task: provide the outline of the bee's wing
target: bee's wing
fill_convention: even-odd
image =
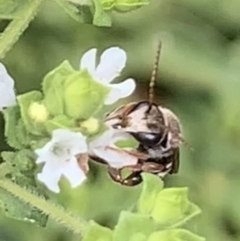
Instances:
[[[179,148],[175,148],[177,149],[174,149],[173,155],[169,157],[169,158],[173,159],[171,160],[172,162],[172,167],[170,173],[170,174],[177,173],[179,169],[180,159],[180,153]]]
[[[111,149],[117,152],[121,153],[125,153],[129,155],[133,156],[139,159],[146,160],[150,158],[150,155],[144,153],[137,150],[132,149],[128,150],[130,149],[121,149],[112,147],[108,147],[106,148]]]

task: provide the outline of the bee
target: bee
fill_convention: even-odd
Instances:
[[[178,117],[170,110],[158,105],[153,101],[154,95],[154,90],[158,69],[162,44],[160,40],[149,86],[149,100],[144,100],[137,102],[133,102],[119,107],[106,115],[105,124],[110,128],[117,129],[129,134],[138,141],[139,145],[135,151],[129,151],[129,153],[137,157],[139,162],[135,165],[129,166],[125,166],[119,169],[111,167],[108,168],[108,173],[113,180],[123,185],[132,186],[139,184],[142,180],[141,173],[146,172],[157,175],[161,178],[163,178],[168,174],[178,173],[179,167],[179,148],[181,143],[185,142],[182,136],[181,126]],[[124,168],[132,172],[126,177],[122,177],[122,172]]]

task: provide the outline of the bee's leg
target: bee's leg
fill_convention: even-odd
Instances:
[[[142,181],[141,172],[132,172],[129,176],[123,179],[121,183],[123,185],[130,186],[134,186],[140,184]]]
[[[134,186],[140,184],[142,181],[141,173],[144,172],[155,174],[157,174],[164,170],[165,168],[165,166],[159,163],[151,162],[143,162],[145,163],[134,165],[136,166],[128,166],[126,167],[134,171],[128,177],[124,178],[121,182],[122,185],[130,186]],[[141,172],[139,169],[141,165]]]
[[[121,169],[119,169],[108,166],[108,173],[112,180],[119,183],[122,183],[123,180],[121,174]]]
[[[139,171],[143,172],[154,173],[152,174],[157,173],[165,169],[165,166],[159,163],[153,162],[142,162],[144,163],[139,163],[135,165],[131,165],[125,166],[121,169],[127,169],[133,172],[141,172]]]
[[[142,164],[142,171],[145,172],[149,173],[156,174],[164,170],[165,168],[165,166],[159,163],[151,162],[145,162],[143,163]]]
[[[103,164],[107,164],[107,162],[100,158],[95,156],[89,155],[89,158],[93,161],[97,163]]]
[[[139,171],[133,171],[130,175],[125,178],[122,177],[121,172],[123,168],[119,169],[115,168],[109,166],[108,169],[108,173],[112,180],[123,185],[129,186],[133,186],[138,184],[142,182],[142,180],[139,169],[140,167],[136,165],[135,169]],[[131,166],[131,169],[134,169],[134,166]]]

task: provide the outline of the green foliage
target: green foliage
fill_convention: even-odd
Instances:
[[[112,241],[112,239],[113,231],[108,228],[102,226],[93,221],[90,221],[88,224],[88,228],[82,240],[85,241]]]
[[[40,195],[41,191],[40,189],[36,188],[36,183],[34,175],[35,164],[34,163],[35,156],[31,150],[27,149],[23,149],[15,152],[2,152],[1,155],[8,167],[7,173],[5,175],[9,177],[13,181],[19,185],[24,187],[28,187],[30,190],[34,191],[36,195]],[[27,222],[35,223],[41,226],[45,226],[47,221],[47,216],[40,211],[38,208],[29,206],[27,203],[15,197],[12,193],[5,189],[0,187],[0,206],[4,211],[6,215],[11,218]],[[0,176],[1,180],[6,177]],[[0,168],[1,170],[2,166],[1,164]]]
[[[112,24],[112,20],[110,14],[110,10],[115,10],[121,12],[127,12],[149,4],[150,0],[94,0],[90,1],[72,0],[56,0],[59,5],[74,19],[79,22],[84,23],[91,23],[94,25],[102,27],[110,27]]]
[[[64,61],[64,62],[50,72],[44,77],[42,86],[44,95],[44,102],[47,107],[48,111],[54,116],[59,115],[63,115],[64,113],[64,102],[63,98],[64,94],[64,81],[75,72],[74,70],[68,61]]]
[[[117,11],[124,12],[125,12],[136,9],[142,6],[147,5],[150,3],[150,0],[101,0],[101,2],[104,8],[105,9],[110,10],[108,9],[113,9]]]
[[[5,125],[5,133],[4,133],[8,143],[11,147],[17,148],[19,149],[23,147],[23,146],[20,141],[17,134],[16,127],[18,124],[19,119],[20,121],[20,111],[18,106],[14,106],[14,107],[7,108],[3,113],[4,113]],[[19,131],[21,131],[20,129]]]
[[[57,115],[51,119],[47,120],[45,124],[47,130],[49,134],[51,134],[53,130],[58,129],[64,128],[65,129],[74,129],[75,125],[75,121],[72,119],[64,115]]]
[[[48,122],[59,126],[66,124],[67,126],[72,125],[71,121],[61,115],[66,115],[71,118],[76,119],[82,120],[87,119],[92,116],[103,106],[104,100],[109,91],[110,90],[106,87],[93,80],[86,70],[80,71],[75,71],[71,66],[68,61],[64,61],[63,63],[46,75],[43,81],[44,102],[50,114],[54,116],[54,121],[53,119]],[[55,122],[58,118],[60,121],[59,125]],[[61,116],[56,119],[55,116]],[[61,123],[62,120],[64,123]]]
[[[88,23],[88,20],[89,14],[91,19],[91,13],[88,7],[89,6],[77,5],[70,1],[62,0],[55,0],[65,11],[70,16],[76,21],[80,22],[81,23]]]
[[[151,212],[151,215],[160,225],[165,226],[178,226],[185,223],[187,221],[200,213],[200,211],[199,207],[189,201],[187,196],[188,194],[188,189],[186,188],[169,188],[163,190],[159,192],[155,199],[155,203]]]
[[[12,19],[16,16],[19,9],[22,4],[24,4],[24,1],[26,2],[26,0],[17,0],[18,1],[12,0],[0,0],[0,19]]]
[[[86,70],[82,70],[82,71],[74,73],[74,74],[68,77],[64,83],[64,101],[66,113],[69,117],[76,119],[81,119],[85,120],[92,116],[103,107],[104,101],[106,97],[109,92],[109,88],[104,86],[92,79],[92,78]]]
[[[43,123],[39,123],[32,118],[31,119],[30,112],[30,108],[31,104],[37,102],[41,102],[42,100],[42,96],[41,92],[37,91],[32,91],[25,94],[20,95],[17,97],[18,101],[20,107],[21,117],[28,132],[34,135],[41,136],[45,134],[43,133],[46,133]]]
[[[36,138],[37,137],[33,135],[28,132],[25,125],[24,124],[23,120],[21,119],[19,119],[17,124],[15,128],[15,133],[17,138],[23,147],[26,148],[30,146],[34,141]],[[16,146],[12,146],[14,147],[18,149],[20,149]],[[8,136],[7,134],[6,136]]]
[[[47,216],[42,213],[42,211],[34,207],[30,207],[29,205],[15,197],[7,191],[1,188],[0,189],[0,206],[4,211],[6,216],[15,219],[22,221],[34,223],[40,226],[45,226],[47,221]]]
[[[143,190],[140,197],[138,204],[138,208],[139,212],[151,215],[158,224],[163,227],[176,227],[180,226],[184,224],[189,220],[197,215],[201,212],[198,206],[189,201],[188,196],[188,188],[168,188],[162,190],[163,186],[162,182],[158,180],[158,177],[151,175],[147,174],[143,174],[144,182]]]
[[[146,174],[142,174],[143,180],[144,180],[142,190],[138,203],[138,209],[140,213],[146,214],[150,214],[153,208],[156,201],[157,196],[159,193],[163,188],[163,182],[158,178],[157,178],[153,175]]]
[[[119,241],[123,240],[130,241],[132,237],[138,233],[140,233],[146,236],[150,235],[155,229],[156,225],[154,221],[150,216],[141,214],[127,212],[123,211],[120,215],[118,222],[114,230],[113,239],[115,241]]]
[[[102,5],[100,0],[93,0],[95,8],[95,11],[93,19],[93,24],[99,26],[104,26],[108,27],[111,26],[112,23],[110,15],[105,11],[104,10],[103,5]]]
[[[163,189],[163,183],[157,176],[150,174],[144,174],[143,179],[144,181],[141,194],[138,203],[138,212],[132,213],[134,212],[122,211],[117,223],[113,230],[113,235],[110,230],[93,223],[91,223],[84,241],[99,240],[124,241],[159,241],[157,240],[166,241],[204,241],[205,239],[196,235],[189,231],[184,229],[176,229],[169,220],[174,221],[179,226],[183,225],[186,218],[190,219],[190,215],[194,216],[189,213],[186,214],[182,203],[185,203],[185,208],[191,206],[196,206],[188,200],[186,200],[186,195],[187,189],[179,188],[169,188]],[[155,212],[156,209],[164,211]],[[162,203],[164,199],[165,203]],[[179,221],[181,218],[181,224]]]
[[[158,240],[165,241],[205,241],[206,239],[197,235],[194,234],[186,230],[182,229],[171,229],[173,230],[169,230],[159,231],[151,234],[148,240],[149,241],[160,241]]]

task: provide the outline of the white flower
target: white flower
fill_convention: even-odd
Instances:
[[[100,158],[105,161],[112,167],[116,168],[120,168],[129,165],[133,165],[137,164],[138,160],[139,159],[135,156],[130,154],[127,150],[121,149],[115,146],[115,143],[120,140],[126,140],[130,138],[130,135],[126,133],[111,129],[109,129],[99,137],[89,143],[89,155],[95,156]]]
[[[99,82],[104,85],[105,85],[111,89],[109,94],[105,100],[105,104],[108,105],[112,104],[120,99],[131,95],[134,90],[136,85],[134,79],[128,79],[123,82],[116,84],[110,84],[113,80],[113,79],[117,77],[125,66],[126,60],[127,59],[125,51],[117,47],[112,47],[108,49],[101,55],[100,62],[96,68],[96,55],[97,51],[95,48],[88,51],[84,54],[80,62],[80,69],[87,69],[94,79],[94,80]]]
[[[6,107],[13,106],[16,104],[16,98],[14,90],[14,82],[10,75],[8,74],[6,69],[4,65],[1,62],[0,64],[0,111],[4,108]]]
[[[84,171],[80,168],[76,155],[83,153],[87,153],[87,147],[86,138],[80,133],[75,133],[68,130],[60,129],[53,131],[52,135],[52,139],[42,148],[35,151],[38,156],[37,163],[45,163],[41,173],[38,174],[38,179],[42,182],[51,190],[57,193],[60,191],[59,188],[58,183],[62,175],[66,177],[70,183],[70,185],[74,188],[81,184],[86,178]]]

